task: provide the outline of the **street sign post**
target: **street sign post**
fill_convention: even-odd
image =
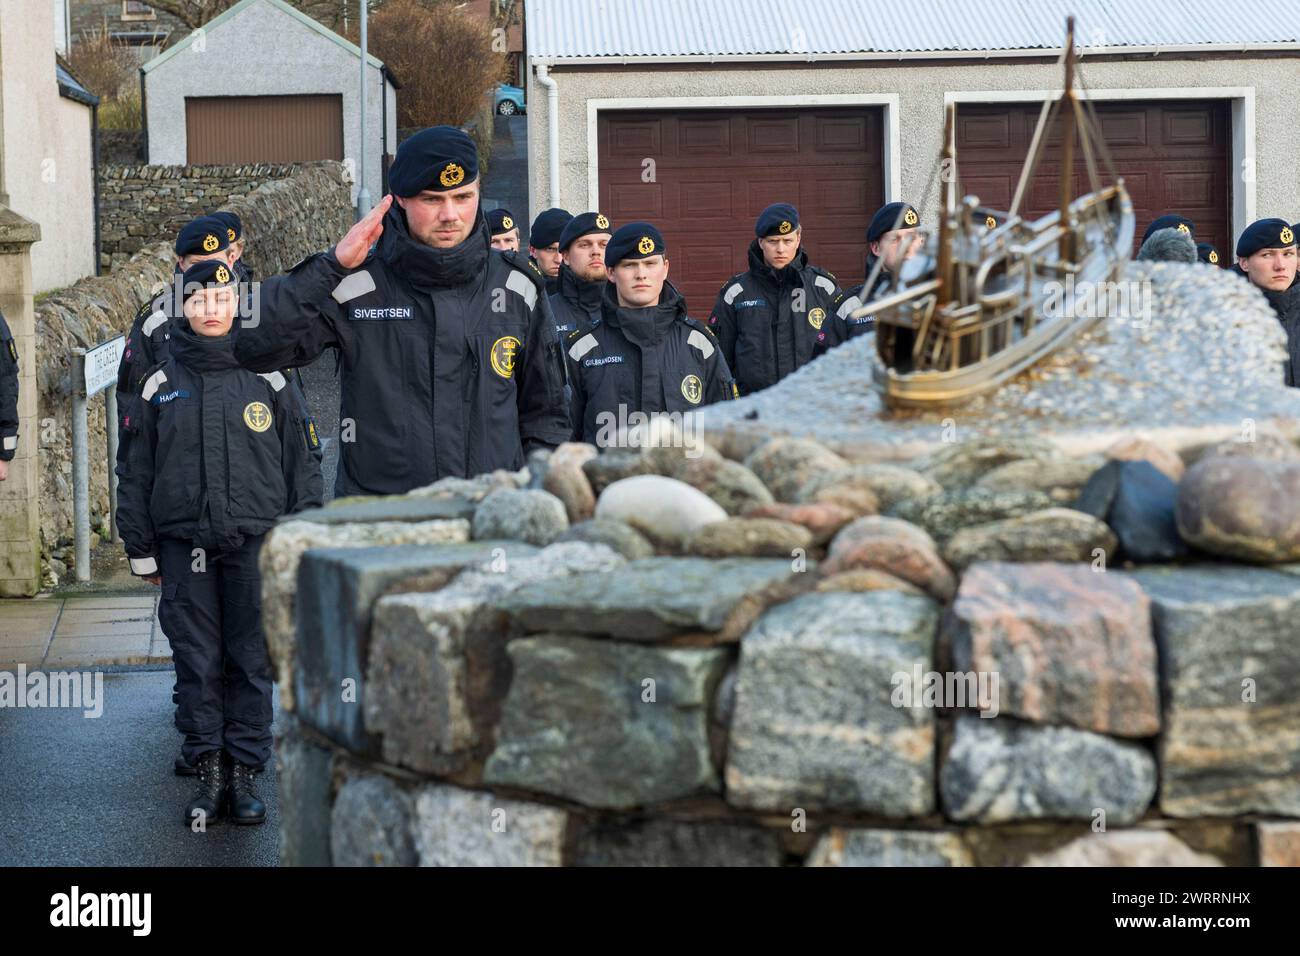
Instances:
[[[71,352],[71,366],[73,382],[73,414],[72,419],[74,510],[74,559],[77,581],[90,581],[88,443],[87,400],[101,391],[105,392],[105,428],[106,434],[109,494],[109,526],[112,541],[119,540],[116,528],[117,494],[117,477],[115,473],[118,441],[118,428],[115,386],[119,367],[125,348],[125,337],[119,336],[87,350],[75,347]]]

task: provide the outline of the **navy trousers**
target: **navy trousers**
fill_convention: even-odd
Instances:
[[[235,760],[248,765],[263,765],[270,757],[272,745],[272,672],[262,626],[260,577],[257,560],[264,534],[247,538],[239,548],[196,556],[192,542],[164,537],[159,543],[162,594],[159,609],[160,624],[171,645],[176,672],[177,728],[184,734],[183,755],[191,765],[205,752],[225,748]]]

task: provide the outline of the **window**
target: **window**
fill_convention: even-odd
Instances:
[[[122,19],[127,20],[151,20],[156,19],[156,13],[149,4],[140,0],[123,0]]]

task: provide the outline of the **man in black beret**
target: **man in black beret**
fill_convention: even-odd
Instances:
[[[488,224],[481,207],[477,152],[467,133],[451,126],[425,128],[400,144],[389,174],[391,192],[331,250],[308,258],[287,274],[261,283],[260,313],[239,332],[235,354],[255,372],[311,363],[328,346],[339,349],[341,365],[340,453],[335,494],[399,494],[448,476],[464,478],[501,468],[515,471],[524,465],[526,449],[558,445],[571,433],[564,397],[562,363],[540,274],[517,252],[492,250]]]
[[[511,213],[502,207],[488,211],[487,217],[491,239],[492,248],[505,251],[518,251],[520,247],[520,240],[518,227]]]
[[[600,321],[589,328],[578,328],[567,336],[565,346],[572,392],[573,439],[608,447],[632,414],[689,413],[703,405],[735,397],[735,384],[716,340],[707,326],[687,316],[685,300],[667,280],[669,265],[664,237],[653,224],[637,221],[618,228],[604,250],[609,279],[603,291]]]
[[[1163,229],[1175,229],[1179,232],[1191,237],[1194,242],[1195,225],[1190,219],[1176,214],[1166,214],[1158,217],[1149,224],[1144,232],[1141,245],[1149,239],[1153,233]]]
[[[565,227],[573,217],[568,211],[557,207],[552,207],[544,210],[535,218],[530,229],[529,242],[530,259],[545,279],[546,292],[549,296],[556,292],[560,266],[562,259],[559,246],[559,241]]]
[[[561,340],[575,329],[589,326],[599,320],[602,295],[608,279],[604,255],[612,234],[611,222],[600,212],[585,212],[571,219],[562,232],[558,244],[563,259],[557,278],[557,291],[549,297],[557,336]]]
[[[802,245],[802,229],[796,207],[778,202],[762,210],[755,223],[755,238],[748,247],[748,270],[727,279],[719,292],[708,320],[742,396],[770,386],[848,337],[846,319],[862,303],[854,296],[845,296],[830,272],[810,264]]]
[[[898,201],[885,204],[873,216],[866,233],[868,249],[864,267],[865,277],[863,284],[850,291],[850,295],[855,296],[864,304],[869,303],[881,290],[889,287],[903,262],[911,258],[919,251],[921,242],[917,232],[920,222],[919,212],[910,203]],[[874,317],[865,316],[847,319],[849,337],[867,333],[874,328]],[[869,290],[866,285],[877,262],[883,258],[883,265]]]
[[[1297,273],[1297,242],[1295,229],[1283,219],[1271,218],[1254,222],[1244,230],[1236,246],[1237,262],[1233,270],[1256,286],[1273,308],[1286,332],[1289,358],[1284,367],[1285,385],[1294,386],[1300,381],[1300,285],[1294,285]]]

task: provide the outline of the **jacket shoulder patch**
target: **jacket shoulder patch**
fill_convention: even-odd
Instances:
[[[815,279],[815,285],[823,290],[828,294],[834,294],[836,287],[835,282],[824,275],[818,274]]]
[[[851,313],[862,306],[861,300],[855,295],[845,298],[839,307],[836,314],[842,319],[848,318]]]
[[[369,270],[363,268],[344,277],[335,288],[332,293],[332,297],[341,304],[374,291],[376,287],[375,281]]]
[[[278,392],[284,388],[287,383],[285,376],[280,371],[273,371],[268,373],[258,373],[260,377],[267,381],[272,387],[274,391]]]
[[[160,310],[156,310],[149,315],[143,323],[141,327],[142,334],[147,337],[152,335],[158,328],[166,323],[168,319],[167,314]]]
[[[163,385],[167,383],[167,378],[163,370],[160,368],[154,371],[144,382],[142,388],[142,398],[146,401],[150,401]]]
[[[730,306],[738,295],[743,291],[742,283],[735,282],[729,286],[724,294],[723,299],[726,304]]]
[[[568,353],[570,357],[575,361],[579,361],[589,352],[598,346],[598,342],[595,336],[588,332],[580,338],[569,348]],[[575,331],[574,335],[579,334]]]
[[[524,298],[530,311],[535,307],[538,296],[537,288],[534,282],[523,273],[512,268],[505,284],[507,288]]]
[[[715,349],[708,335],[698,329],[693,328],[690,332],[687,340],[688,344],[694,347],[701,352],[704,358],[707,359],[711,357]]]

